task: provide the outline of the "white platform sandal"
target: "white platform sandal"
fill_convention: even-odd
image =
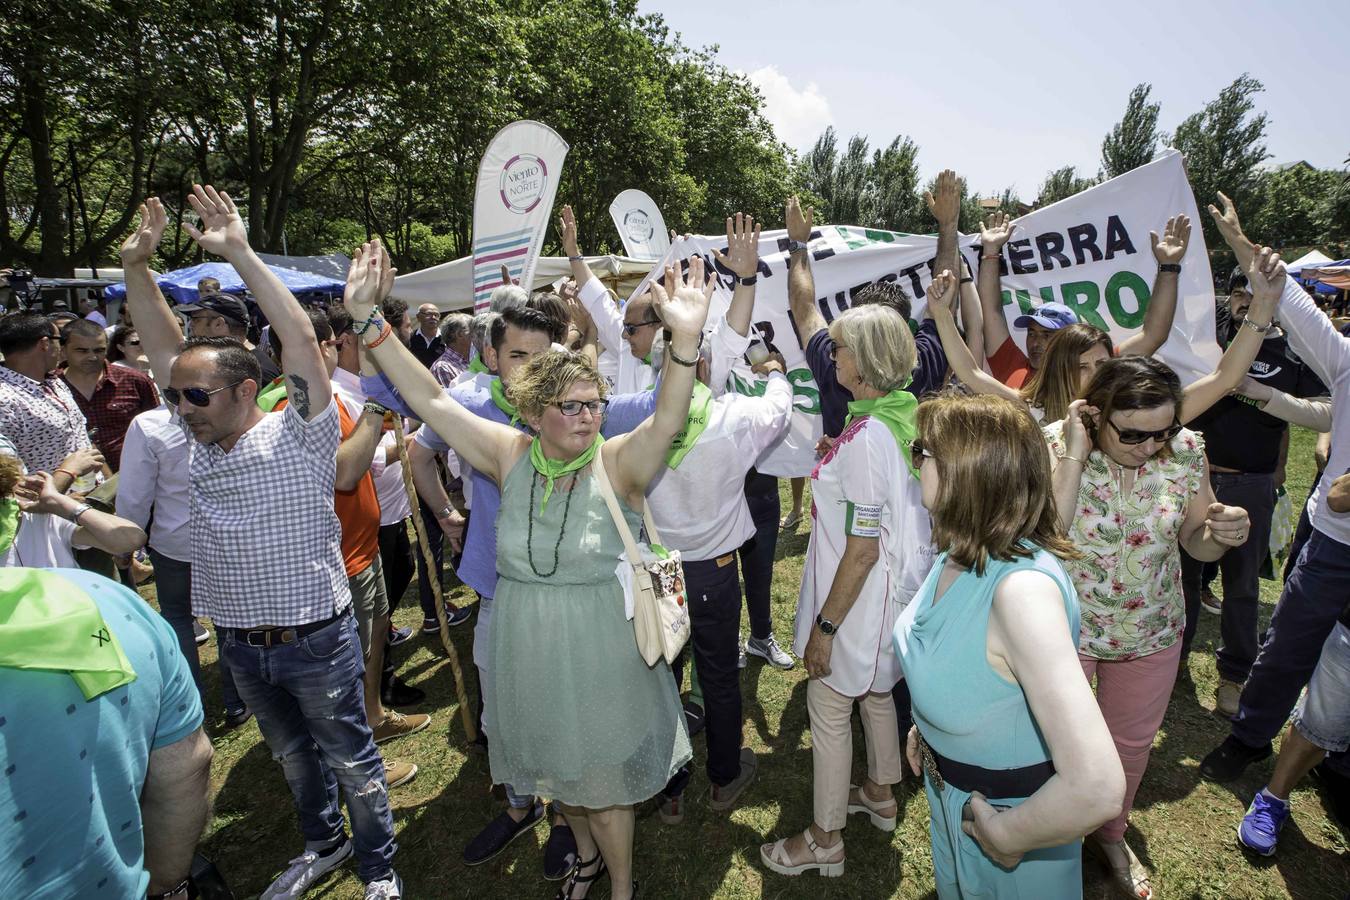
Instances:
[[[831,861],[827,857],[843,849],[843,841],[829,848],[821,848],[815,840],[809,828],[802,833],[808,849],[813,857],[810,861],[794,865],[785,847],[787,839],[781,839],[770,845],[760,845],[761,859],[765,866],[776,873],[788,876],[795,876],[803,874],[814,869],[823,877],[841,877],[845,872],[845,858]]]
[[[847,811],[849,815],[860,813],[867,814],[873,826],[885,832],[893,832],[897,826],[898,802],[894,799],[881,803],[876,803],[869,798],[861,787],[857,785],[850,785],[850,790]],[[889,816],[881,811],[889,807],[892,811]]]

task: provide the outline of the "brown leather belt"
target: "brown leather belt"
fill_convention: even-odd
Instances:
[[[328,619],[297,626],[292,626],[252,629],[231,629],[238,640],[250,646],[266,648],[293,643],[301,638],[318,631],[349,615],[349,611],[344,611]]]

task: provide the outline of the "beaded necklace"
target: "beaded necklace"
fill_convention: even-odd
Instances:
[[[559,567],[560,551],[561,543],[565,534],[566,524],[571,502],[576,486],[575,477],[571,487],[567,492],[563,516],[558,537],[555,543],[554,552],[553,568],[547,572],[540,572],[533,559],[533,521],[535,517],[533,512],[537,477],[531,477],[527,525],[527,559],[531,570],[538,578],[548,578],[553,576]]]

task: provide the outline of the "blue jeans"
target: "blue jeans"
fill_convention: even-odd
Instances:
[[[363,659],[354,617],[350,614],[292,643],[265,648],[246,645],[232,629],[220,634],[241,696],[254,713],[261,732],[274,758],[280,763],[291,790],[307,847],[321,847],[343,836],[343,818],[338,795],[339,783],[346,800],[361,880],[367,883],[389,875],[396,847],[382,759],[375,746],[364,708]]]
[[[191,610],[191,564],[162,555],[152,547],[147,547],[149,558],[154,569],[156,592],[161,615],[171,626],[179,642],[181,651],[188,664],[200,694],[202,687],[199,657],[193,625],[194,619]]]
[[[1324,646],[1350,596],[1350,547],[1314,529],[1303,549],[1272,616],[1266,635],[1241,695],[1238,714],[1233,717],[1232,734],[1240,743],[1254,748],[1264,746],[1279,734],[1315,669]],[[1350,774],[1350,760],[1343,754],[1332,754],[1328,764],[1339,772]]]

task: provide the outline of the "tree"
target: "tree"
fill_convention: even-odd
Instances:
[[[1301,163],[1268,172],[1261,179],[1254,198],[1259,202],[1246,228],[1254,240],[1279,248],[1289,247],[1300,248],[1310,246],[1325,240],[1335,240],[1334,224],[1331,218],[1336,192],[1347,173],[1330,170],[1318,170]]]
[[[1253,96],[1264,89],[1258,80],[1245,73],[1222,90],[1217,98],[1182,122],[1171,139],[1171,144],[1184,155],[1188,176],[1200,210],[1213,201],[1218,191],[1223,191],[1242,209],[1251,209],[1255,204],[1260,173],[1258,166],[1268,155],[1264,141],[1267,118],[1265,113],[1254,114]],[[1201,215],[1208,247],[1222,246],[1222,241],[1209,217]]]
[[[896,136],[886,150],[875,150],[871,165],[871,176],[867,195],[868,225],[888,230],[907,231],[916,226],[923,205],[918,193],[917,145],[907,136]]]
[[[856,135],[850,138],[843,154],[838,153],[837,135],[832,128],[827,128],[797,166],[797,175],[802,187],[820,199],[815,221],[910,232],[919,228],[925,214],[918,192],[917,145],[905,135],[896,136],[885,150],[871,150],[866,136]]]
[[[1155,153],[1159,136],[1157,126],[1160,104],[1147,102],[1151,89],[1151,84],[1141,83],[1132,90],[1122,120],[1116,123],[1103,140],[1101,158],[1102,163],[1101,176],[1103,180],[1115,177],[1151,161]]]
[[[1050,172],[1040,187],[1035,207],[1044,207],[1078,193],[1097,184],[1097,179],[1078,177],[1075,166],[1066,166]]]

